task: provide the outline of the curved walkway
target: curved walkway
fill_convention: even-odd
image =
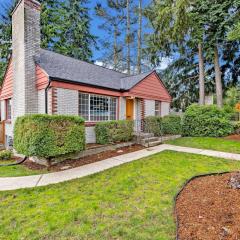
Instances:
[[[79,178],[100,172],[125,163],[134,161],[139,159],[145,157],[167,150],[169,150],[187,153],[198,154],[208,156],[221,158],[233,160],[240,160],[240,154],[235,154],[223,152],[208,150],[176,146],[164,144],[161,145],[122,155],[114,157],[104,160],[90,164],[75,168],[59,172],[50,173],[46,174],[29,176],[21,177],[12,177],[0,178],[0,191],[13,190],[24,188],[30,188],[40,186],[45,186],[50,184],[54,184]]]

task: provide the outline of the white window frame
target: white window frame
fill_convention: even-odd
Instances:
[[[156,99],[155,104],[155,116],[160,116],[161,118],[161,114],[162,102],[161,101],[157,101]],[[159,109],[157,109],[157,104],[159,104]]]
[[[81,116],[80,112],[81,112],[80,98],[80,94],[83,94],[88,95],[88,119],[85,119],[87,123],[88,122],[99,122],[108,121],[117,120],[118,116],[118,97],[110,96],[105,95],[95,94],[84,92],[79,91],[79,115]],[[106,120],[91,120],[91,97],[100,97],[108,99],[108,119]],[[111,107],[112,99],[115,99],[115,104],[116,102],[115,109],[115,119],[111,119]]]

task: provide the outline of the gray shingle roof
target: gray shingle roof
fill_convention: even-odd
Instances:
[[[47,50],[41,49],[40,52],[40,56],[35,59],[36,63],[45,70],[49,77],[54,79],[90,85],[100,87],[108,88],[116,90],[129,90],[148,75],[152,72],[150,72],[132,76],[109,69],[93,64],[89,63],[69,57],[56,53]]]

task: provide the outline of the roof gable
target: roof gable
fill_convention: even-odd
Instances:
[[[127,91],[133,87],[153,71],[136,75],[130,75],[123,73],[87,62],[79,60],[50,51],[41,49],[39,57],[36,57],[36,63],[40,68],[46,72],[50,79],[58,81],[73,83],[78,84],[84,84],[96,87],[107,88],[118,91]]]
[[[41,49],[39,58],[36,58],[36,63],[48,74],[50,78],[61,81],[61,80],[78,83],[108,88],[118,90],[120,90],[121,86],[120,78],[127,76],[126,74],[122,73],[80,60],[69,57],[56,53],[46,50]]]
[[[1,90],[0,99],[3,100],[5,99],[12,98],[13,94],[13,65],[11,57],[10,59],[5,73]]]
[[[163,83],[156,72],[156,70],[148,75],[134,86],[134,87],[130,89],[129,94],[133,95],[137,97],[141,97],[149,99],[153,99],[155,100],[171,102],[172,99]]]

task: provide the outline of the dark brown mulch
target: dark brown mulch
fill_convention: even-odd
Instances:
[[[128,153],[133,152],[144,149],[144,147],[136,144],[137,145],[132,145],[134,146],[120,148],[116,150],[110,151],[106,151],[101,153],[86,157],[78,159],[79,160],[67,160],[50,167],[49,171],[62,171],[65,166],[69,167],[69,169],[72,168],[77,167],[88,164],[96,162],[109,158],[121,155]],[[31,161],[27,161],[23,164],[30,169],[35,170],[39,170],[46,169],[46,167],[32,162]]]
[[[229,184],[230,178],[234,173],[229,174],[210,176],[198,178],[190,182],[183,190],[177,200],[176,209],[179,225],[178,230],[179,240],[240,240],[240,190],[232,189]]]
[[[224,138],[228,140],[240,141],[240,135],[236,134],[235,135],[231,135]]]

